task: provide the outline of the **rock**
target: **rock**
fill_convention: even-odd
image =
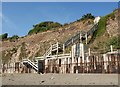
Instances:
[[[78,80],[78,78],[75,79]]]
[[[41,83],[44,83],[46,81],[42,80],[41,79]]]
[[[53,77],[49,78],[52,80],[55,78]]]

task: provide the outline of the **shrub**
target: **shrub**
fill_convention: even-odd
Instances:
[[[105,33],[106,29],[107,22],[108,18],[114,19],[115,17],[115,15],[113,11],[112,13],[102,17],[101,18],[98,24],[98,28],[94,33],[90,42],[93,42],[97,37],[101,36]]]
[[[20,37],[17,35],[12,35],[14,36],[7,38],[11,41],[14,41],[18,39]]]
[[[101,18],[98,24],[98,27],[97,32],[96,30],[93,36],[94,38],[97,37],[98,37],[104,34],[106,30],[106,27],[108,18],[114,19],[115,17],[114,12],[112,12],[112,13],[102,17]]]
[[[69,23],[65,23],[64,26],[67,26],[68,24]]]
[[[112,37],[114,38],[110,38],[107,42],[106,45],[110,50],[110,45],[114,45],[112,46],[116,49],[120,49],[120,38],[118,37]]]
[[[92,19],[96,18],[90,13],[87,14],[82,16],[82,18],[80,20]],[[78,21],[79,21],[79,20],[78,19]]]
[[[104,35],[105,29],[106,31],[106,26],[107,18],[105,17],[101,17],[101,18],[98,24],[98,29],[96,33],[96,37],[101,36],[103,33]]]
[[[29,31],[28,34],[29,35],[33,34],[37,34],[37,33],[46,31],[52,29],[62,26],[61,24],[57,22],[47,21],[45,22],[41,22],[40,24],[34,25],[33,26],[34,28]]]
[[[8,33],[7,33],[0,35],[0,39],[5,40],[3,39],[7,39],[8,35]]]
[[[111,18],[113,21],[115,17],[115,16],[114,12],[113,12],[110,14],[106,15],[107,20],[109,18]]]

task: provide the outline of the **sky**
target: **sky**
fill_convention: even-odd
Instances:
[[[33,25],[37,24],[44,21],[52,21],[62,23],[60,24],[69,23],[75,21],[78,19],[80,19],[83,15],[87,13],[91,13],[95,16],[103,16],[110,13],[115,9],[118,8],[118,2],[3,2],[2,5],[2,33],[8,33],[10,37],[11,36],[16,35],[23,36],[27,35],[28,31],[33,28]]]

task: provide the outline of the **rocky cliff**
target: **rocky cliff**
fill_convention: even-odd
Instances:
[[[20,38],[14,41],[6,40],[0,42],[2,43],[0,47],[2,56],[3,63],[6,62],[8,62],[10,60],[15,61],[19,61],[23,59],[24,58],[29,58],[31,59],[35,57],[36,56],[42,56],[48,48],[49,48],[50,44],[57,42],[62,43],[67,40],[67,39],[75,34],[80,30],[87,31],[93,26],[93,20],[91,19],[86,20],[76,21],[67,25],[63,26],[60,27],[53,30],[49,30],[45,32],[41,32],[36,34],[29,35],[23,36],[25,37],[20,37]],[[119,33],[118,30],[118,18],[120,15],[118,12],[118,10],[114,10],[116,11],[112,12],[112,15],[107,15],[105,27],[105,28],[101,35],[100,33],[98,36],[94,35],[94,39],[89,43],[89,45],[93,51],[94,50],[100,51],[103,50],[108,49],[109,46],[107,42],[109,42],[111,37],[111,39],[117,37]],[[96,33],[100,32],[102,31],[96,31]]]

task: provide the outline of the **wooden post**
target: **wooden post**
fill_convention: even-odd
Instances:
[[[104,66],[103,70],[104,69],[106,73],[107,70],[107,64],[108,66],[107,62],[108,62],[107,56],[108,55],[104,54],[103,55]]]
[[[80,66],[80,57],[78,57],[78,66]]]
[[[72,62],[71,73],[74,73],[74,61],[75,53],[76,49],[75,51],[76,46],[75,43],[72,47]]]
[[[46,58],[45,60],[45,73],[47,73],[48,64],[48,60]]]
[[[85,36],[86,38],[86,45],[87,43],[87,39],[88,41],[87,36],[87,32]]]
[[[64,73],[64,59],[61,59],[61,73]]]
[[[63,55],[65,52],[65,45],[63,43]]]
[[[73,37],[72,40],[72,45],[74,41],[73,42]]]
[[[110,49],[111,47],[111,52],[113,52],[113,46],[111,44]]]
[[[110,73],[110,59],[108,54],[108,73]]]
[[[91,56],[91,52],[90,48],[88,49],[89,53],[88,56]]]
[[[80,43],[80,57],[82,57],[82,60],[84,64],[84,44],[82,43]]]
[[[64,62],[64,74],[66,74],[66,68],[67,62],[66,64],[67,61],[65,57]]]
[[[58,56],[59,45],[58,41],[57,44],[57,54]]]
[[[51,48],[50,47],[51,50],[50,51],[52,55],[52,44],[50,42]]]
[[[80,31],[80,44],[82,42],[81,37],[82,39],[81,33]]]

